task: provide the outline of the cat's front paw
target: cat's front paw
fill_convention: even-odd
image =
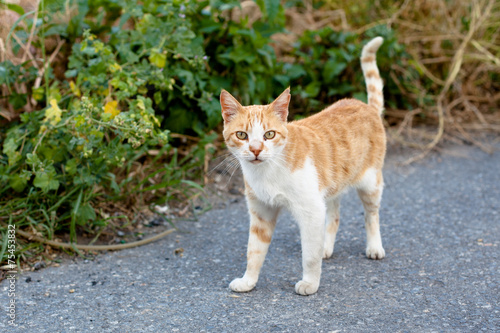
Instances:
[[[319,283],[312,283],[302,280],[298,282],[297,282],[295,286],[295,290],[297,294],[305,296],[310,295],[316,293],[319,287]]]
[[[380,243],[379,245],[373,246],[374,245],[371,246],[369,245],[366,250],[366,256],[371,259],[383,259],[385,256],[385,251]]]
[[[250,291],[255,287],[256,283],[254,281],[253,283],[247,279],[245,278],[237,278],[232,281],[229,286],[232,291],[237,292],[246,292]]]

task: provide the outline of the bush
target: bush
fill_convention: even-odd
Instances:
[[[397,93],[389,75],[389,56],[405,57],[404,50],[390,30],[377,28],[363,36],[352,33],[335,31],[329,28],[305,33],[287,55],[293,61],[285,62],[277,60],[271,37],[285,31],[285,12],[278,1],[256,1],[264,15],[250,25],[247,19],[231,20],[227,11],[239,6],[239,1],[179,1],[77,0],[65,17],[61,2],[42,1],[37,18],[25,14],[10,31],[17,36],[10,42],[12,54],[0,66],[0,84],[6,93],[0,101],[0,111],[21,115],[0,133],[1,156],[0,161],[0,231],[5,233],[7,221],[52,238],[56,232],[69,232],[74,241],[77,229],[98,234],[113,218],[105,204],[121,201],[130,206],[169,202],[179,195],[186,199],[200,187],[192,182],[205,158],[206,146],[218,135],[210,131],[219,125],[221,119],[218,98],[221,88],[229,90],[247,104],[268,103],[290,85],[296,94],[292,108],[298,118],[339,98],[353,96],[366,99],[359,61],[362,42],[377,33],[387,38],[380,55],[380,66],[390,94],[387,102],[397,106],[408,102]],[[177,142],[171,132],[195,135],[199,138],[182,158],[176,150]],[[36,52],[32,60],[24,61],[23,50],[29,42]],[[46,59],[41,64],[33,59]],[[29,245],[18,250],[26,251]]]
[[[367,96],[364,78],[359,64],[361,51],[364,44],[376,36],[383,36],[385,41],[378,52],[377,63],[384,81],[385,104],[393,108],[411,108],[410,102],[398,93],[398,88],[390,76],[392,63],[402,63],[409,57],[402,46],[397,40],[395,33],[384,26],[377,26],[367,32],[363,37],[358,34],[348,32],[336,31],[329,27],[326,27],[316,31],[307,31],[295,42],[293,50],[287,55],[298,60],[294,63],[286,63],[283,70],[288,76],[291,86],[295,88],[296,100],[299,118],[318,111],[325,105],[329,105],[341,98],[353,97],[366,102]]]
[[[52,239],[55,232],[70,232],[71,240],[75,240],[77,226],[91,233],[97,232],[107,225],[111,219],[102,202],[116,200],[130,202],[135,195],[150,193],[145,203],[173,200],[173,194],[189,196],[190,188],[200,187],[187,179],[194,176],[186,174],[204,162],[205,145],[215,138],[204,133],[219,122],[219,110],[215,114],[217,101],[202,89],[206,59],[203,55],[202,39],[195,37],[185,13],[190,13],[198,2],[192,1],[184,5],[167,2],[160,6],[152,2],[139,9],[134,2],[108,2],[78,1],[78,14],[67,23],[54,24],[45,16],[36,33],[42,45],[56,33],[73,43],[64,78],[60,80],[50,66],[44,74],[44,86],[37,87],[36,81],[40,74],[36,67],[7,61],[0,64],[0,69],[7,73],[0,82],[11,92],[8,96],[8,105],[16,110],[28,110],[35,103],[39,105],[49,104],[45,109],[22,113],[18,122],[11,123],[10,128],[0,136],[3,156],[0,160],[0,216],[19,227],[31,225],[33,229]],[[199,133],[201,140],[190,151],[189,159],[179,159],[175,148],[167,144],[169,130],[159,130],[162,117],[166,127],[180,131],[191,129]],[[96,26],[90,17],[94,14],[89,8],[101,7],[108,18],[122,11],[122,24],[135,21],[135,29],[113,29],[113,23]],[[141,177],[132,178],[129,174],[137,160],[145,164],[146,173]],[[181,122],[176,115],[187,109],[191,111],[190,123]],[[82,28],[95,27],[94,31],[109,41],[102,40],[88,30],[83,31],[83,39],[75,37]],[[150,155],[149,150],[161,146],[156,158]],[[25,83],[34,89],[21,90],[18,83]],[[7,225],[1,224],[2,233]]]

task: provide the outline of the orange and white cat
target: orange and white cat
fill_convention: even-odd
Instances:
[[[224,124],[223,136],[230,151],[240,162],[245,181],[245,191],[250,217],[250,229],[247,254],[247,267],[244,276],[230,282],[230,288],[237,293],[251,291],[255,286],[270,243],[280,209],[288,209],[299,224],[302,249],[303,278],[295,286],[295,291],[302,296],[317,293],[320,282],[322,259],[331,257],[339,224],[339,207],[340,195],[349,187],[356,188],[365,210],[365,224],[367,236],[366,257],[373,259],[382,259],[385,255],[379,229],[379,210],[383,186],[382,170],[386,148],[386,138],[381,116],[383,105],[382,82],[376,62],[376,52],[384,40],[377,36],[362,49],[361,63],[368,93],[368,104],[354,99],[343,99],[311,117],[297,121],[287,123],[290,89],[286,89],[275,101],[268,105],[243,106],[226,91],[222,91],[220,99]]]

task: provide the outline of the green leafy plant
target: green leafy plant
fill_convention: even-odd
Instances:
[[[134,1],[77,0],[68,7],[59,2],[42,1],[37,12],[23,13],[9,33],[13,57],[0,64],[0,83],[7,92],[0,107],[7,106],[20,114],[19,121],[11,122],[8,128],[0,134],[1,155],[0,160],[0,215],[19,227],[26,227],[51,239],[56,233],[69,231],[71,240],[75,240],[77,228],[96,234],[112,219],[101,203],[116,200],[130,202],[134,196],[144,204],[151,202],[168,202],[180,196],[188,198],[192,189],[202,189],[189,179],[205,160],[206,146],[214,140],[214,134],[205,134],[221,121],[218,100],[212,96],[221,90],[216,73],[210,69],[210,59],[205,53],[205,32],[194,33],[193,28],[201,17],[203,22],[213,21],[222,5],[211,12],[203,11],[209,2],[189,1],[146,1],[139,4]],[[169,131],[195,133],[200,138],[187,154],[180,155],[175,148],[167,143]],[[268,39],[253,39],[265,52],[260,61],[275,62],[274,53],[266,43]],[[19,61],[25,47],[34,47],[39,58],[45,59],[44,64],[34,60],[26,62]],[[67,56],[67,66],[63,75],[54,71],[52,62],[58,56]],[[48,58],[46,44],[54,41],[57,45]],[[17,250],[22,254],[32,251],[29,243]],[[142,177],[131,177],[141,163]],[[7,221],[0,218],[0,229],[5,230]],[[150,150],[156,151],[161,146],[157,156],[149,155]],[[252,31],[240,24],[241,30]],[[270,9],[270,18],[277,15]]]
[[[409,103],[397,91],[397,87],[390,75],[392,65],[394,61],[402,64],[408,57],[402,45],[398,43],[394,31],[388,29],[383,26],[378,26],[366,32],[363,36],[350,32],[336,31],[329,27],[316,31],[307,31],[297,41],[290,56],[298,60],[294,63],[288,63],[284,65],[284,71],[290,79],[291,85],[295,88],[300,100],[298,108],[302,110],[299,117],[321,109],[324,105],[328,105],[341,98],[353,97],[366,102],[366,90],[364,80],[359,62],[362,46],[372,38],[379,36],[384,37],[384,43],[378,53],[377,62],[385,83],[384,89],[386,97],[386,103],[392,107],[408,107]]]
[[[219,91],[221,87],[230,90],[241,99],[244,104],[268,103],[289,84],[289,80],[282,74],[282,64],[278,63],[275,52],[270,43],[272,34],[284,31],[284,19],[283,10],[278,1],[259,2],[266,20],[256,21],[250,28],[246,18],[242,18],[239,22],[227,19],[216,7],[213,15],[202,17],[198,20],[197,30],[203,33],[210,67],[210,73],[209,85],[212,90]],[[218,104],[217,112],[221,111]]]
[[[93,197],[106,194],[93,193],[94,186],[107,184],[116,195],[120,192],[112,172],[116,167],[121,167],[134,151],[131,147],[136,148],[145,144],[154,146],[160,143],[167,144],[167,132],[158,130],[158,122],[151,107],[151,101],[141,97],[128,106],[128,111],[121,112],[117,109],[111,109],[102,104],[93,105],[86,96],[80,100],[67,101],[67,109],[61,109],[55,99],[51,99],[51,106],[45,110],[21,115],[21,123],[10,128],[6,133],[2,151],[8,159],[0,165],[2,189],[0,193],[4,196],[13,190],[21,195],[27,195],[26,202],[38,202],[49,211],[53,211],[64,220],[64,216],[77,220],[79,224],[84,225],[90,220],[96,220],[96,215],[90,204]],[[78,208],[68,211],[62,204],[77,204]],[[61,201],[60,194],[64,194],[65,200]],[[75,231],[72,225],[71,232]]]

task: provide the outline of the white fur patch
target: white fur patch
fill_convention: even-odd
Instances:
[[[378,189],[377,188],[377,169],[373,168],[368,168],[365,172],[361,179],[358,183],[353,186],[356,188],[365,191],[369,193],[373,192]]]
[[[255,194],[261,201],[277,206],[286,206],[289,208],[293,206],[302,206],[307,202],[306,198],[321,200],[322,196],[319,190],[319,184],[317,172],[312,160],[308,158],[305,162],[302,168],[291,172],[283,158],[276,158],[257,165],[251,164],[245,161],[241,163],[243,172],[245,179],[253,190]]]

